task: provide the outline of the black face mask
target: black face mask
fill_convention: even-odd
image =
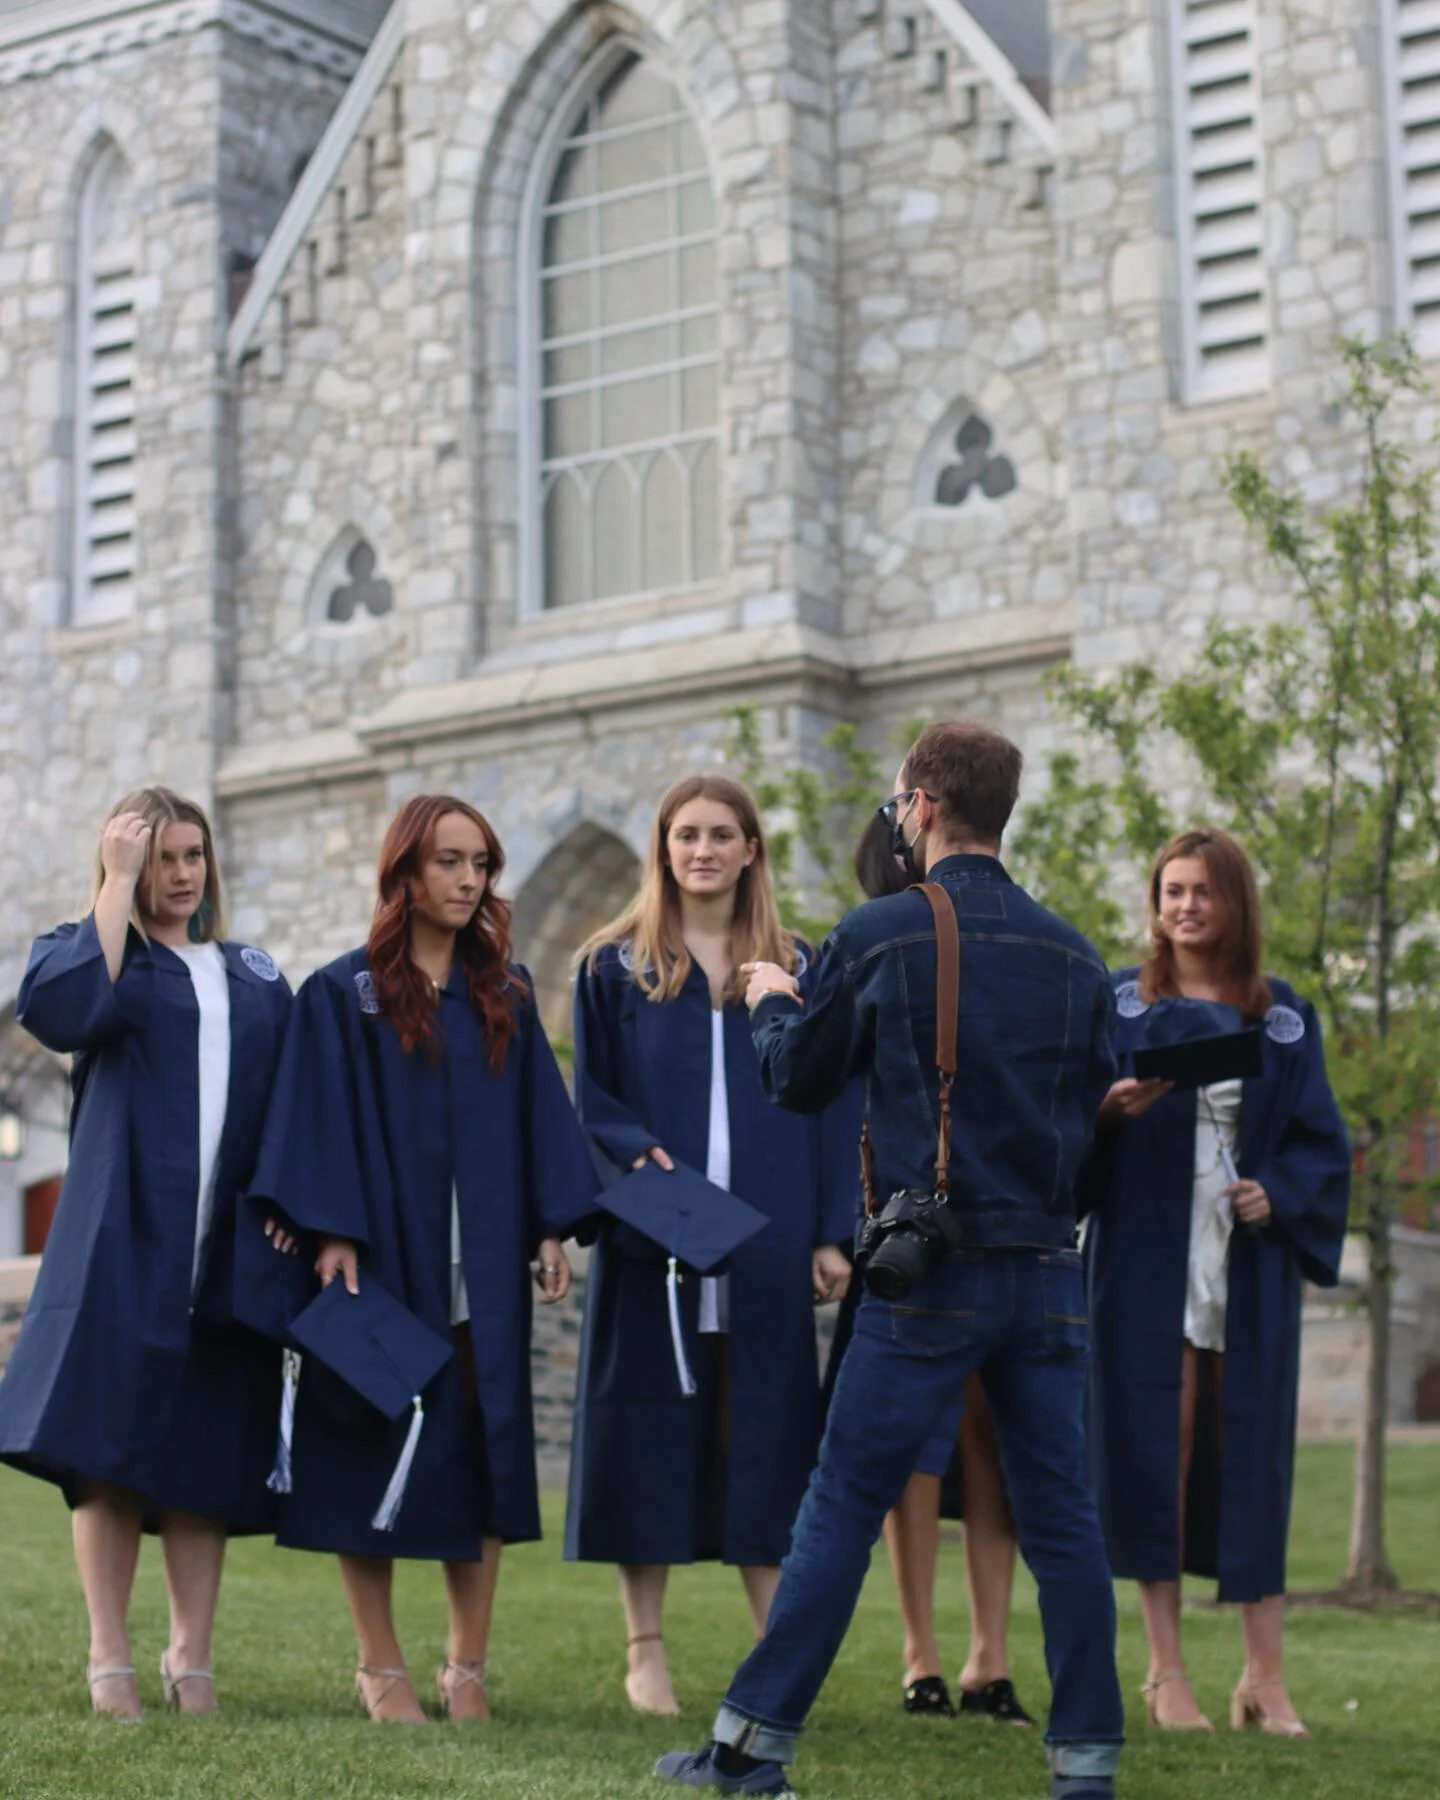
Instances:
[[[907,876],[913,881],[922,880],[923,876],[917,865],[914,857],[913,846],[906,841],[903,834],[903,821],[898,817],[891,829],[891,851],[902,866]]]

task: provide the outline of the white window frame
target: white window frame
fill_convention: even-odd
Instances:
[[[109,142],[95,159],[82,187],[78,204],[74,326],[74,417],[72,455],[73,489],[69,625],[80,628],[117,622],[132,615],[135,607],[136,539],[136,470],[134,357],[138,234],[129,238],[129,268],[120,262],[97,269],[96,208],[105,185],[118,169],[133,189],[133,173],[119,148]],[[129,350],[129,378],[111,383],[102,399],[95,388],[97,353]],[[96,428],[129,428],[130,453],[98,466],[94,462]],[[118,322],[109,329],[110,342],[97,344],[97,282],[110,284],[108,314]],[[128,529],[108,539],[97,534],[97,526],[126,524]],[[97,518],[96,508],[115,507],[117,516],[106,522]],[[97,574],[119,577],[98,590],[93,584]]]
[[[519,618],[523,622],[588,612],[595,608],[623,606],[659,594],[699,592],[713,586],[718,576],[705,576],[688,583],[547,607],[545,603],[545,519],[541,492],[542,444],[541,288],[545,211],[561,153],[574,132],[579,116],[608,76],[621,62],[637,56],[676,88],[696,125],[718,214],[719,198],[712,153],[682,79],[651,45],[628,33],[612,35],[587,61],[568,86],[537,145],[522,197],[517,260],[519,283],[516,336],[518,415],[517,421]],[[724,508],[722,391],[717,395],[716,450],[719,515],[723,534]]]
[[[1207,295],[1203,290],[1196,225],[1199,196],[1191,134],[1195,128],[1188,23],[1197,0],[1170,0],[1170,56],[1177,253],[1179,265],[1180,396],[1189,405],[1266,393],[1271,386],[1273,335],[1265,238],[1265,164],[1260,136],[1262,112],[1256,0],[1212,0],[1215,13],[1225,10],[1246,21],[1251,55],[1248,73],[1254,141],[1256,282],[1263,319],[1262,336],[1254,358],[1242,367],[1207,366],[1202,321]]]
[[[1432,356],[1440,352],[1440,303],[1417,320],[1414,271],[1417,213],[1412,212],[1407,149],[1407,127],[1402,44],[1403,22],[1417,11],[1404,0],[1381,0],[1382,67],[1384,83],[1384,124],[1387,152],[1387,180],[1390,214],[1393,322],[1397,328],[1411,332],[1422,352]],[[1440,54],[1438,54],[1433,130],[1436,146],[1434,185],[1437,272],[1440,272]],[[1440,34],[1440,6],[1431,7],[1435,31]]]

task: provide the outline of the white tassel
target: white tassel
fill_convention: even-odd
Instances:
[[[671,1256],[668,1263],[667,1282],[667,1299],[672,1345],[678,1378],[682,1393],[688,1397],[693,1397],[698,1390],[687,1359],[679,1307],[677,1259]]]
[[[292,1492],[292,1453],[295,1411],[300,1359],[296,1352],[286,1349],[283,1359],[283,1382],[275,1465],[265,1484],[275,1494],[288,1494]]]
[[[373,1530],[392,1531],[401,1508],[424,1423],[424,1411],[421,1399],[418,1395],[414,1397],[412,1417],[406,1439],[383,1499],[371,1522]]]

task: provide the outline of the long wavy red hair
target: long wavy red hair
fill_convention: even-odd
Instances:
[[[423,1045],[432,1055],[438,1051],[438,1007],[432,984],[410,955],[411,887],[432,851],[439,820],[450,814],[462,814],[482,832],[490,862],[485,892],[470,922],[456,934],[455,953],[464,971],[469,996],[484,1028],[491,1071],[500,1072],[516,1026],[516,1004],[528,992],[522,979],[509,969],[511,906],[494,891],[505,862],[501,846],[487,820],[467,802],[449,795],[412,796],[401,808],[388,829],[379,856],[378,897],[366,946],[380,1009],[407,1052]]]

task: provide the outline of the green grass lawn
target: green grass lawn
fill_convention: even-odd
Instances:
[[[154,1545],[146,1545],[133,1610],[134,1639],[149,1716],[138,1730],[91,1718],[81,1674],[86,1640],[63,1503],[51,1488],[0,1469],[0,1794],[7,1800],[101,1796],[108,1800],[286,1800],[291,1797],[517,1796],[517,1800],[655,1795],[646,1772],[660,1751],[700,1743],[732,1666],[748,1645],[748,1620],[735,1573],[711,1568],[677,1571],[667,1626],[684,1719],[679,1724],[636,1718],[623,1701],[621,1626],[612,1571],[561,1563],[559,1497],[547,1497],[548,1542],[510,1553],[503,1573],[491,1664],[492,1725],[385,1729],[365,1722],[350,1694],[353,1645],[332,1563],[247,1542],[234,1551],[222,1600],[218,1664],[222,1717],[184,1721],[161,1712],[157,1660],[165,1639],[163,1591]],[[1147,1731],[1137,1697],[1145,1660],[1133,1589],[1121,1591],[1120,1658],[1133,1738],[1122,1763],[1121,1793],[1133,1800],[1436,1799],[1440,1794],[1440,1618],[1301,1609],[1290,1617],[1291,1690],[1316,1739],[1296,1744],[1221,1730],[1205,1741]],[[1041,1800],[1047,1790],[1038,1735],[983,1723],[907,1719],[898,1706],[898,1618],[887,1571],[877,1562],[843,1652],[807,1732],[795,1774],[801,1795],[926,1800]],[[1346,1448],[1303,1447],[1292,1545],[1295,1586],[1332,1586],[1343,1564],[1351,1463]],[[1407,1585],[1440,1590],[1440,1448],[1405,1446],[1391,1450],[1391,1549]],[[1201,1703],[1221,1723],[1240,1659],[1236,1615],[1198,1604],[1186,1621],[1190,1661]],[[402,1634],[425,1697],[444,1642],[439,1571],[411,1564],[398,1583]],[[1012,1634],[1020,1695],[1039,1711],[1047,1695],[1033,1592],[1022,1579]],[[942,1553],[938,1611],[952,1675],[964,1653],[965,1615],[960,1547],[948,1539]]]

